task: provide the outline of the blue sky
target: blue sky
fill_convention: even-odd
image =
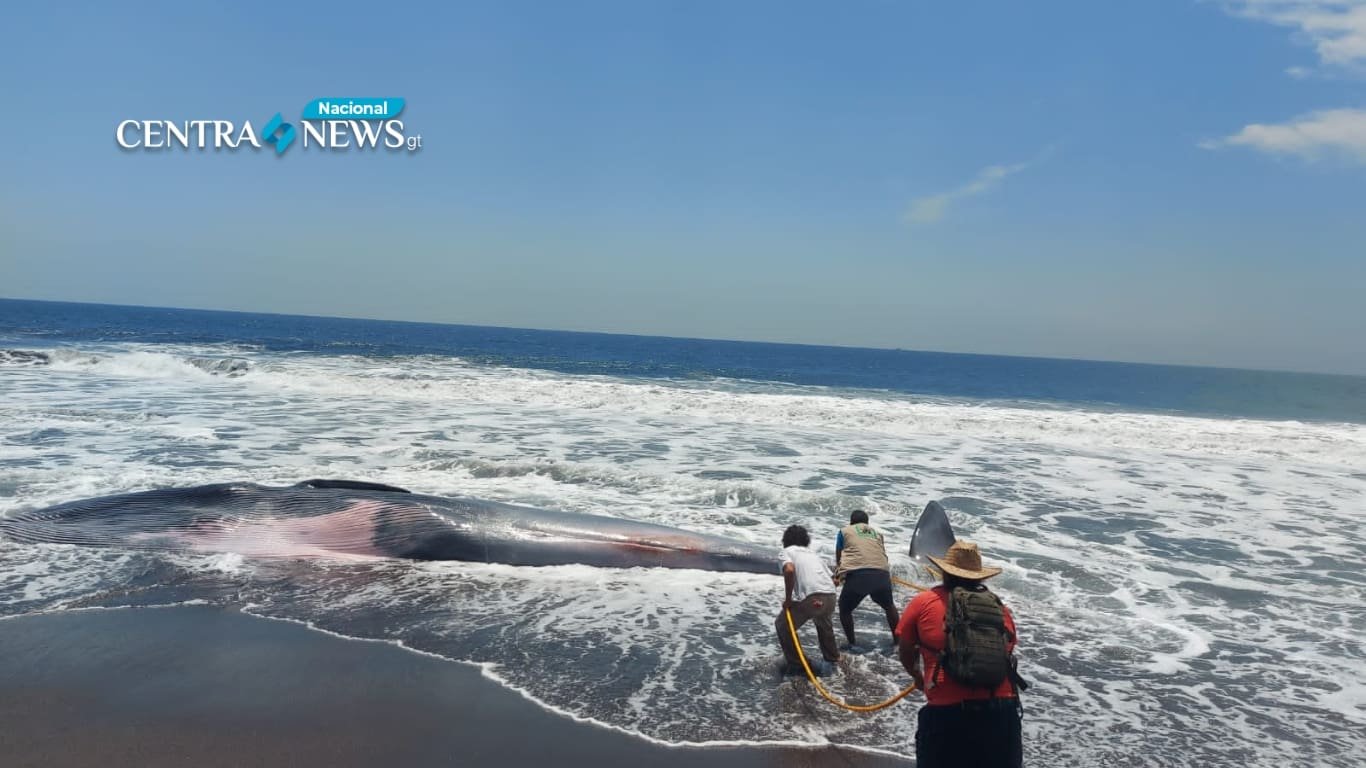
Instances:
[[[0,296],[302,313],[565,329],[1366,373],[1366,2],[1330,0],[978,3],[512,2],[389,5],[333,3],[25,3],[8,10],[0,36],[0,82],[7,118],[0,125]],[[290,119],[318,96],[403,96],[407,131],[424,135],[417,153],[122,152],[112,134],[120,119]]]

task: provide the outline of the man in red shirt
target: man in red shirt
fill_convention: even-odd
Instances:
[[[897,629],[901,662],[928,701],[919,711],[916,736],[917,768],[969,768],[1019,768],[1022,764],[1021,711],[1013,668],[1013,652],[1016,642],[1015,625],[1010,610],[1000,603],[1000,612],[1005,635],[1004,650],[1010,664],[1010,673],[1002,682],[989,687],[974,687],[955,679],[941,665],[941,654],[946,648],[946,618],[955,586],[973,593],[990,595],[981,582],[1002,572],[1000,568],[983,568],[977,545],[971,542],[956,541],[942,558],[930,558],[943,574],[943,584],[915,595],[901,616]]]

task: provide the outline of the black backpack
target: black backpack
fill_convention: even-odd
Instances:
[[[1004,607],[999,598],[979,583],[975,587],[954,586],[945,605],[944,648],[940,651],[938,670],[964,687],[994,689],[1009,679],[1019,691],[1029,686],[1015,673],[1015,660],[1007,649],[1011,634],[1005,624]]]

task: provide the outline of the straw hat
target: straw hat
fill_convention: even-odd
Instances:
[[[942,559],[929,555],[929,559],[945,573],[969,580],[983,580],[1002,573],[1002,568],[984,568],[977,545],[973,542],[957,540],[949,548]]]

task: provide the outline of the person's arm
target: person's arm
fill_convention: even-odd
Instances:
[[[923,691],[924,687],[923,675],[920,668],[921,658],[916,627],[920,607],[914,598],[907,606],[897,626],[898,656],[902,665],[915,684],[917,689]]]
[[[909,632],[901,637],[899,645],[899,658],[903,667],[912,679],[918,690],[924,690],[924,682],[922,673],[920,669],[920,651],[917,643],[909,638]]]
[[[782,571],[784,580],[785,595],[783,605],[784,608],[790,610],[792,606],[792,597],[795,586],[795,568],[792,562],[788,562],[783,565]]]
[[[839,569],[842,555],[842,551],[844,547],[844,539],[842,530],[837,533],[835,548],[835,570],[832,576],[832,580],[837,587],[840,583]]]

